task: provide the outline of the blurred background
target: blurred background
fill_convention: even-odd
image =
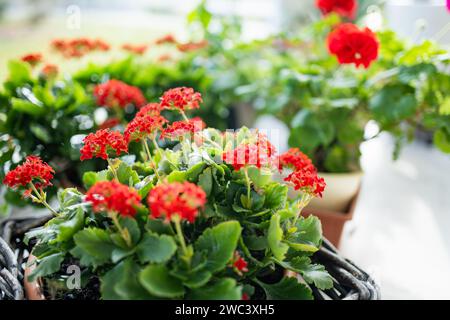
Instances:
[[[390,135],[382,134],[361,146],[362,157],[361,165],[365,173],[361,192],[355,211],[355,218],[346,225],[341,245],[342,253],[370,272],[380,282],[383,297],[387,299],[450,299],[450,195],[450,157],[438,151],[432,146],[418,139],[406,146],[395,163],[391,160],[394,141]],[[99,37],[113,44],[120,44],[124,42],[144,43],[173,32],[179,39],[189,39],[189,32],[186,28],[186,16],[200,2],[196,0],[136,0],[132,1],[110,0],[69,1],[47,0],[0,0],[0,78],[3,82],[7,72],[6,65],[8,60],[17,58],[30,52],[42,52],[45,56],[49,51],[49,42],[56,38],[72,38],[82,36]],[[431,39],[448,48],[450,44],[450,15],[444,0],[360,0],[358,14],[364,17],[366,24],[376,30],[386,24],[399,34],[413,42]],[[313,0],[211,0],[206,4],[213,14],[223,16],[238,16],[242,18],[242,37],[246,39],[264,38],[281,30],[293,30],[316,20],[319,13],[315,8]],[[54,56],[53,62],[68,71],[90,61],[92,56],[73,61]],[[287,140],[285,127],[278,121],[266,115],[256,121],[256,126],[263,128],[278,128],[286,134],[283,141]]]

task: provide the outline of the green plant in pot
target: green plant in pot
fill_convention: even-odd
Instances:
[[[87,136],[80,154],[85,161],[98,157],[110,165],[102,171],[85,173],[84,181],[87,192],[83,193],[74,188],[63,189],[58,192],[59,208],[51,209],[55,216],[45,226],[28,232],[27,239],[35,242],[26,275],[28,295],[33,298],[145,299],[313,299],[311,287],[326,289],[333,287],[333,280],[322,265],[313,262],[322,241],[320,221],[315,217],[301,217],[301,211],[313,197],[320,196],[326,186],[309,159],[298,152],[278,156],[274,147],[264,134],[244,128],[236,132],[222,132],[212,128],[204,129],[186,115],[189,110],[198,108],[202,100],[200,94],[188,88],[176,88],[165,93],[159,102],[141,112],[126,127],[123,135],[117,131],[101,130]],[[11,187],[36,189],[42,195],[54,172],[48,165],[33,157],[38,163],[26,163],[7,173],[4,183]],[[168,123],[159,112],[171,108],[181,114],[183,120]],[[136,162],[121,156],[133,143],[142,148]],[[291,169],[283,182],[277,182],[271,176],[285,166]],[[80,271],[79,282],[66,272],[69,267]],[[288,198],[289,185],[302,192],[295,198]],[[162,139],[173,141],[172,147],[161,148]],[[37,278],[43,284],[38,292],[34,290]]]

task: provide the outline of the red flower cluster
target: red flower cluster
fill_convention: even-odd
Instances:
[[[324,179],[318,176],[317,172],[313,166],[309,167],[303,169],[294,171],[289,175],[284,180],[293,184],[295,190],[300,190],[303,192],[311,194],[317,197],[322,197],[322,194],[326,186]]]
[[[102,40],[98,39],[93,40],[85,38],[77,38],[71,40],[57,39],[52,41],[52,47],[59,52],[64,56],[68,58],[77,57],[81,57],[91,52],[96,51],[108,51],[111,46]]]
[[[178,42],[172,34],[168,34],[168,35],[162,37],[156,40],[155,42],[157,45],[166,44],[175,44]]]
[[[189,109],[199,109],[199,104],[203,102],[202,98],[200,93],[194,91],[194,89],[185,87],[174,88],[169,90],[165,92],[161,98],[161,106],[167,108],[174,108],[179,109],[182,111]]]
[[[233,267],[240,272],[248,272],[248,267],[247,269],[248,263],[240,256],[239,252],[236,251],[234,254],[233,261]]]
[[[22,56],[21,59],[22,61],[26,62],[32,66],[34,66],[41,62],[43,58],[42,54],[38,53],[33,53]]]
[[[279,158],[279,163],[280,169],[281,171],[283,167],[291,167],[295,170],[301,170],[305,168],[313,166],[313,164],[310,158],[299,150],[298,148],[291,148],[286,152],[280,155]]]
[[[109,129],[114,127],[120,124],[121,122],[119,118],[115,117],[110,117],[112,118],[109,118],[105,121],[98,127],[101,129]]]
[[[121,133],[116,131],[111,131],[108,129],[101,129],[94,133],[91,133],[83,139],[84,145],[80,151],[81,155],[80,160],[84,160],[89,159],[96,157],[104,159],[108,159],[108,153],[113,149],[118,157],[122,152],[127,153],[128,151],[128,147],[127,143]]]
[[[124,132],[124,136],[126,141],[139,140],[148,137],[154,133],[158,130],[162,130],[163,126],[167,121],[163,116],[147,114],[145,115],[136,116],[131,122],[129,122]]]
[[[190,42],[182,44],[181,43],[177,45],[177,49],[182,52],[187,52],[199,50],[207,46],[208,44],[208,43],[205,39],[204,41],[196,42]]]
[[[58,67],[55,65],[51,64],[47,64],[42,68],[41,73],[42,75],[47,78],[51,78],[55,77],[58,73]]]
[[[224,162],[232,165],[237,172],[242,168],[248,165],[254,165],[259,168],[266,166],[266,167],[275,165],[278,159],[275,158],[276,150],[272,143],[267,139],[266,135],[258,132],[256,136],[256,141],[253,143],[245,143],[240,145],[234,149],[226,152],[221,156]]]
[[[316,6],[321,10],[323,14],[328,14],[334,12],[341,16],[346,17],[350,19],[354,19],[358,4],[356,0],[316,0]]]
[[[114,107],[118,107],[125,108],[127,105],[132,104],[139,108],[146,103],[145,98],[139,88],[132,86],[128,85],[123,82],[118,80],[112,79],[105,83],[97,85],[94,89],[94,95],[96,98],[97,105],[101,106]]]
[[[355,25],[350,23],[345,23],[337,27],[334,31],[330,33],[327,40],[328,44],[328,48],[330,53],[337,56],[339,63],[344,64],[355,64],[358,68],[361,64],[367,69],[373,61],[377,59],[378,56],[379,44],[375,34],[368,28],[360,29]]]
[[[36,188],[43,188],[52,185],[50,181],[53,177],[54,172],[53,168],[46,163],[41,160],[38,156],[31,156],[26,157],[25,162],[7,173],[2,183],[11,188],[14,188],[18,186],[26,186],[30,183],[34,184]]]
[[[116,181],[99,181],[87,191],[85,201],[92,203],[93,211],[97,213],[98,212],[110,211],[118,213],[123,216],[133,216],[136,214],[136,210],[140,205],[141,198],[137,192],[133,189]]]
[[[199,209],[203,208],[206,202],[206,195],[203,189],[192,183],[186,182],[183,183],[175,182],[174,183],[157,185],[154,189],[151,190],[148,199],[148,204],[150,208],[152,217],[155,218],[165,216],[166,220],[170,220],[173,216],[177,215],[181,218],[190,222],[194,222]]]
[[[123,50],[139,55],[143,55],[146,51],[148,49],[148,45],[140,45],[124,44],[122,47]]]
[[[172,139],[176,139],[183,136],[187,134],[192,134],[202,130],[204,125],[203,121],[199,121],[194,119],[190,119],[189,121],[176,121],[163,130],[161,134],[161,139],[167,138]]]
[[[135,117],[140,117],[146,115],[152,115],[154,116],[159,115],[163,108],[159,103],[149,103],[140,109],[137,113]]]

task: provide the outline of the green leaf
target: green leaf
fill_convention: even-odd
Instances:
[[[104,300],[134,300],[149,299],[153,298],[142,286],[138,281],[137,276],[139,274],[140,270],[139,266],[134,262],[132,258],[128,258],[118,264],[101,277],[101,295]]]
[[[29,102],[29,101],[13,97],[11,100],[12,109],[35,116],[39,116],[45,114],[45,108],[39,105]]]
[[[91,266],[95,267],[103,265],[111,260],[113,250],[116,248],[106,230],[96,228],[87,228],[75,234],[74,239],[76,246],[70,251],[73,256],[80,259],[80,263],[85,266]]]
[[[446,115],[446,116],[450,115],[450,97],[446,97],[441,103],[439,107],[439,114],[442,115]]]
[[[34,135],[37,138],[41,141],[45,143],[50,143],[52,139],[50,133],[49,133],[47,128],[41,125],[35,123],[31,123],[30,126],[30,130]]]
[[[29,82],[31,82],[31,69],[28,63],[16,60],[12,60],[8,62],[8,68],[9,72],[8,77],[8,83],[12,84],[15,87],[21,86]]]
[[[134,218],[130,217],[120,217],[120,223],[123,228],[128,230],[129,233],[131,237],[132,243],[135,244],[140,240],[141,234],[137,221]]]
[[[28,281],[33,281],[40,277],[43,277],[54,273],[60,270],[61,264],[63,262],[65,254],[61,252],[60,253],[56,253],[45,257],[39,260],[38,260],[36,268],[33,271],[28,277]]]
[[[403,120],[414,115],[418,105],[418,102],[415,96],[415,90],[412,86],[397,84],[385,86],[372,97],[369,102],[369,107],[373,112],[376,120],[382,123],[389,123]]]
[[[210,195],[212,190],[213,184],[212,172],[210,167],[207,167],[199,176],[198,185],[204,190],[207,196],[209,196]]]
[[[289,277],[283,277],[281,281],[277,283],[273,284],[267,284],[257,280],[257,282],[264,290],[266,294],[267,300],[313,300],[311,289],[304,284],[298,282],[297,278]]]
[[[151,294],[158,297],[165,298],[179,298],[183,296],[185,292],[185,290],[180,280],[170,275],[169,271],[165,265],[149,265],[139,273],[139,280],[142,286]]]
[[[293,258],[289,261],[282,262],[278,261],[276,262],[284,268],[301,274],[304,279],[307,283],[313,283],[318,288],[323,290],[333,288],[333,280],[329,273],[325,269],[323,265],[316,264],[312,264],[310,258],[306,256],[299,256]]]
[[[269,226],[267,239],[269,247],[276,259],[280,260],[280,261],[284,260],[286,254],[290,246],[282,242],[283,238],[283,231],[280,225],[280,216],[277,214],[275,214],[271,217]]]
[[[126,185],[130,185],[130,181],[132,182],[131,186],[139,182],[139,177],[136,171],[132,169],[132,167],[128,165],[124,162],[121,162],[118,169],[117,170],[117,174],[119,182]]]
[[[237,245],[241,232],[241,227],[238,221],[226,221],[228,222],[223,222],[214,227],[206,229],[194,244],[195,250],[202,251],[206,254],[207,260],[207,264],[206,269],[212,273],[214,273],[223,269],[232,257]]]
[[[289,237],[288,245],[296,250],[311,252],[316,252],[319,248],[321,244],[322,238],[322,228],[320,220],[316,217],[311,215],[308,218],[300,217],[296,224],[297,230],[294,234]]]
[[[440,130],[439,130],[434,133],[433,140],[434,144],[443,152],[448,153],[450,153],[450,135],[446,133],[446,131],[442,129]]]
[[[265,200],[264,207],[269,208],[273,210],[276,210],[284,207],[287,199],[288,189],[287,185],[283,185],[278,183],[272,183],[264,187],[265,193]]]
[[[175,241],[171,236],[165,235],[158,235],[151,233],[146,233],[141,241],[136,248],[136,252],[141,263],[145,263],[149,262],[154,263],[162,263],[168,261],[173,255],[176,251],[177,247]]]
[[[223,278],[216,281],[216,282],[200,288],[192,290],[187,297],[188,299],[197,300],[240,300],[242,296],[242,288],[236,284],[236,280],[229,278]]]
[[[187,179],[186,176],[186,172],[184,171],[172,171],[167,177],[167,179],[169,183],[178,182],[183,182]]]
[[[201,287],[207,283],[211,278],[212,276],[211,272],[210,272],[206,270],[200,270],[191,274],[190,274],[188,279],[183,281],[184,285],[188,287],[189,288],[193,289]]]
[[[53,242],[60,242],[67,241],[72,239],[73,235],[83,228],[84,224],[84,217],[85,217],[83,209],[79,207],[76,211],[75,215],[71,219],[57,224],[58,229],[58,233],[56,238]]]

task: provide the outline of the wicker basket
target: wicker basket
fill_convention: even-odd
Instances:
[[[12,218],[2,222],[0,225],[0,300],[5,299],[15,299],[19,300],[24,299],[23,286],[23,277],[25,265],[33,244],[31,243],[27,245],[23,243],[23,237],[26,232],[31,229],[42,225],[49,220],[52,216],[46,216],[37,218]],[[347,259],[345,259],[339,255],[337,250],[329,241],[325,239],[321,248],[313,257],[314,261],[324,265],[333,278],[335,288],[327,290],[321,290],[313,286],[311,286],[315,299],[322,300],[375,300],[380,299],[380,295],[378,286],[369,275]]]

